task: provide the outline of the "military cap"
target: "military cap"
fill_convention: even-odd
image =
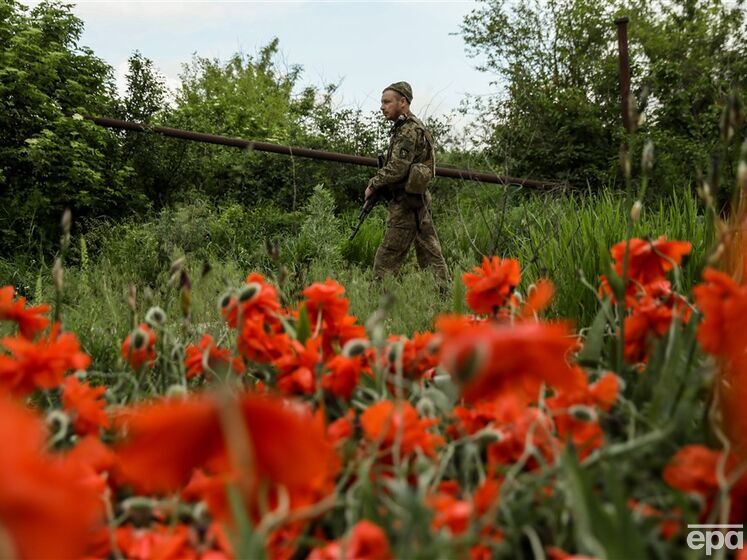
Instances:
[[[408,103],[411,103],[413,98],[412,89],[409,83],[402,81],[391,84],[383,90],[392,90],[398,93],[403,96],[407,99]]]

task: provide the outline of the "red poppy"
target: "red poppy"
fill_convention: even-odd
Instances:
[[[115,456],[111,448],[104,444],[98,436],[90,435],[86,435],[80,439],[72,449],[65,456],[67,460],[81,463],[90,467],[94,472],[99,473],[112,470],[115,464]]]
[[[619,388],[619,379],[612,373],[607,374],[593,384],[589,385],[586,376],[580,368],[574,368],[579,378],[579,387],[571,392],[562,392],[546,400],[546,406],[551,410],[558,436],[565,441],[572,441],[582,459],[603,444],[604,434],[598,422],[597,410],[608,411],[617,399]]]
[[[502,481],[494,478],[486,478],[484,482],[474,491],[473,500],[475,512],[478,517],[483,516],[494,509],[499,499]]]
[[[321,362],[321,355],[319,350],[321,343],[320,336],[306,339],[305,345],[296,340],[290,340],[289,347],[285,353],[274,360],[273,365],[278,369],[277,386],[280,391],[286,394],[313,394],[316,389],[316,382],[317,370]]]
[[[698,340],[705,351],[715,355],[727,357],[735,354],[744,348],[744,333],[747,326],[747,286],[741,286],[726,274],[710,268],[706,268],[703,273],[704,282],[693,289],[695,300],[703,315],[703,319],[698,328]]]
[[[20,331],[23,336],[30,339],[49,325],[50,320],[42,315],[50,310],[49,305],[44,304],[31,307],[26,307],[26,298],[20,297],[14,302],[14,290],[13,286],[4,286],[0,288],[0,320],[11,320],[17,323]]]
[[[62,400],[63,408],[72,416],[75,430],[80,435],[97,434],[101,428],[107,429],[110,425],[110,420],[105,410],[106,402],[103,398],[106,388],[102,386],[92,387],[87,383],[83,383],[74,375],[70,375],[65,380],[62,386]]]
[[[554,284],[548,279],[541,278],[535,284],[531,286],[529,291],[525,300],[518,310],[518,315],[523,318],[527,318],[534,317],[548,306],[552,300],[555,292]]]
[[[341,354],[335,356],[325,364],[325,369],[329,372],[322,377],[322,386],[325,391],[335,396],[346,400],[350,399],[359,381],[361,373],[365,366],[365,356],[361,355],[350,357]]]
[[[386,533],[377,525],[367,520],[361,520],[351,530],[348,538],[341,542],[333,542],[321,548],[314,548],[306,560],[389,560],[393,558]]]
[[[324,283],[317,282],[304,289],[303,294],[306,298],[304,302],[309,318],[312,330],[316,330],[316,325],[323,323],[335,324],[347,314],[349,306],[348,298],[344,298],[345,288],[334,280],[327,278]]]
[[[537,400],[541,385],[545,383],[557,389],[572,390],[577,380],[565,357],[576,344],[576,340],[565,323],[522,323],[512,326],[501,326],[490,323],[482,323],[462,329],[457,335],[445,336],[442,351],[442,364],[462,386],[462,395],[467,403],[513,393],[522,398],[527,404]]]
[[[142,323],[128,335],[123,342],[121,348],[121,355],[130,365],[134,370],[139,371],[145,366],[150,367],[154,365],[156,357],[155,349],[156,339],[156,335],[146,323]]]
[[[703,314],[704,318],[698,328],[698,340],[704,350],[718,357],[719,374],[718,379],[718,387],[722,416],[722,427],[737,451],[743,456],[747,455],[747,416],[744,412],[744,403],[747,396],[747,355],[744,350],[747,345],[747,286],[738,284],[725,274],[711,269],[706,269],[703,274],[704,283],[694,288],[695,299]]]
[[[427,497],[426,504],[432,509],[434,513],[431,524],[434,530],[439,531],[447,528],[451,535],[462,535],[468,530],[473,511],[472,504],[466,500],[458,499],[455,495],[447,493],[439,493]]]
[[[550,547],[546,550],[549,560],[597,560],[597,558],[583,555],[571,554],[566,552],[560,548],[556,547]]]
[[[89,470],[79,462],[64,459],[46,452],[46,433],[44,421],[20,406],[0,397],[0,441],[4,442],[0,457],[0,525],[3,529],[3,551],[20,558],[70,558],[82,555],[92,532],[104,523],[98,486],[90,483]]]
[[[240,319],[242,323],[247,320],[266,320],[270,322],[276,321],[275,317],[281,310],[276,287],[267,282],[263,275],[255,272],[248,275],[244,286],[235,294],[227,297],[222,301],[220,310],[222,315],[230,327],[238,328]]]
[[[75,334],[70,332],[59,334],[60,324],[56,324],[47,337],[41,337],[35,342],[19,336],[2,338],[2,345],[9,351],[11,355],[0,355],[0,391],[9,393],[15,396],[26,396],[38,388],[49,389],[56,387],[62,383],[65,373],[71,370],[84,370],[91,364],[91,358],[80,350],[80,345]]]
[[[387,400],[382,400],[368,407],[361,416],[361,424],[365,436],[368,440],[377,444],[384,450],[389,450],[398,443],[400,452],[404,456],[412,454],[419,450],[428,456],[435,457],[435,449],[443,443],[442,437],[426,430],[439,422],[435,419],[420,419],[414,407],[408,402],[403,401],[397,403]]]
[[[430,332],[415,332],[411,339],[403,336],[390,336],[385,366],[391,375],[396,375],[398,367],[402,367],[402,375],[408,379],[421,379],[425,373],[437,366],[440,360],[440,344],[443,336]]]
[[[298,544],[306,525],[302,522],[297,522],[286,524],[275,530],[270,533],[266,540],[266,548],[268,553],[268,557],[273,560],[292,560],[297,556]]]
[[[495,314],[498,309],[506,303],[520,281],[520,263],[514,259],[504,259],[494,256],[489,259],[484,257],[482,265],[474,268],[472,272],[463,273],[463,282],[467,290],[467,303],[474,312],[480,314]]]
[[[625,332],[624,355],[626,360],[631,363],[636,363],[646,361],[648,355],[651,338],[658,338],[664,336],[669,329],[672,322],[673,314],[671,309],[659,304],[649,297],[645,297],[638,302],[633,309],[631,314],[624,319]]]
[[[627,279],[645,285],[665,278],[666,273],[673,269],[675,265],[680,265],[684,256],[690,253],[692,246],[690,242],[684,241],[667,241],[666,236],[661,236],[653,241],[636,238],[630,239],[628,254],[628,260]],[[622,240],[611,248],[611,255],[615,263],[615,271],[619,277],[623,275],[623,265],[627,242]]]
[[[218,406],[213,396],[203,395],[180,401],[164,401],[132,408],[122,415],[121,423],[126,429],[126,438],[118,448],[119,467],[124,478],[146,493],[176,491],[186,483],[196,468],[205,468],[209,471],[225,473],[230,471],[228,453]],[[337,467],[334,463],[334,452],[321,427],[293,410],[277,399],[246,394],[234,405],[239,407],[249,438],[249,453],[253,457],[255,473],[241,473],[251,478],[250,483],[254,485],[262,478],[287,487],[289,491],[322,490]],[[232,405],[224,403],[221,409]],[[231,445],[242,445],[239,441]]]
[[[526,408],[513,422],[500,426],[499,440],[488,445],[488,465],[491,473],[513,464],[525,455],[528,449],[534,450],[526,463],[526,469],[531,470],[539,467],[543,462],[552,463],[557,453],[563,447],[553,434],[553,422],[549,417],[537,408]]]
[[[138,528],[128,525],[116,528],[116,541],[119,549],[125,557],[131,560],[197,560],[204,557],[195,548],[197,536],[189,526],[182,524],[171,526],[158,524],[151,527],[143,528]]]
[[[337,447],[344,444],[353,435],[354,431],[355,413],[353,409],[349,409],[344,416],[339,418],[328,425],[326,429],[326,434],[329,441],[331,442]]]
[[[237,343],[239,352],[246,360],[264,364],[268,364],[289,352],[291,345],[291,339],[287,333],[283,332],[281,325],[276,321],[272,321],[262,315],[257,315],[247,318],[243,321]]]
[[[204,470],[200,469],[195,469],[189,481],[181,492],[182,498],[188,501],[204,501],[212,517],[221,522],[229,521],[231,512],[228,500],[228,489],[230,484],[236,484],[237,480],[236,476],[224,473],[213,475],[206,474]]]
[[[204,374],[206,367],[214,371],[229,367],[235,374],[242,374],[245,370],[245,366],[243,360],[239,357],[232,357],[230,350],[217,347],[212,336],[204,333],[198,345],[191,344],[186,347],[185,368],[186,366],[186,377],[191,378]]]
[[[447,428],[447,432],[453,439],[458,439],[466,435],[472,435],[480,430],[492,425],[497,429],[503,424],[507,424],[516,420],[525,411],[525,404],[524,399],[520,399],[515,395],[511,393],[493,398],[480,400],[473,404],[466,406],[455,406],[453,412],[456,422]]]
[[[668,513],[663,512],[646,503],[630,498],[627,502],[628,507],[637,515],[649,518],[656,518],[660,520],[658,524],[659,530],[664,539],[670,540],[680,532],[682,528],[682,524],[680,519],[682,511],[675,507],[672,512]]]
[[[682,447],[670,460],[663,472],[663,480],[672,487],[682,492],[697,494],[703,499],[705,506],[702,516],[706,517],[711,509],[720,490],[717,474],[723,451],[712,450],[701,445],[693,444]],[[747,476],[742,475],[731,488],[731,502],[730,519],[731,523],[744,522],[747,515]],[[727,458],[725,469],[726,477],[739,467],[740,460],[733,454]]]

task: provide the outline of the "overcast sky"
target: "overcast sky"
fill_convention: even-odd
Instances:
[[[303,66],[302,85],[321,85],[340,82],[338,105],[377,111],[381,89],[392,81],[410,81],[414,92],[413,111],[421,116],[443,114],[457,107],[465,94],[484,95],[496,90],[489,83],[492,77],[476,70],[477,61],[468,57],[459,30],[463,17],[477,5],[475,1],[423,2],[302,2],[214,1],[182,2],[75,1],[74,12],[84,21],[85,27],[81,42],[114,67],[121,86],[127,66],[126,60],[136,49],[153,61],[172,87],[177,84],[182,63],[189,61],[193,54],[225,60],[238,50],[252,55],[277,36],[284,63]]]

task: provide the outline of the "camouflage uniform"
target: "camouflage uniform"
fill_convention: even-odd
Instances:
[[[414,242],[418,264],[422,268],[431,267],[442,289],[450,284],[448,270],[433,223],[430,208],[431,194],[427,192],[423,195],[405,193],[404,186],[408,176],[411,164],[429,161],[432,157],[431,138],[424,125],[416,116],[410,114],[397,119],[390,132],[390,142],[385,164],[367,184],[375,191],[385,189],[391,197],[388,209],[389,213],[386,231],[375,256],[374,273],[379,279],[387,273],[397,274],[408,254],[410,247]]]

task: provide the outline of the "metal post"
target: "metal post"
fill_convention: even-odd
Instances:
[[[628,47],[627,25],[629,21],[627,15],[614,20],[617,27],[619,63],[620,89],[623,124],[626,132],[630,133],[632,130],[630,99],[630,73]]]

